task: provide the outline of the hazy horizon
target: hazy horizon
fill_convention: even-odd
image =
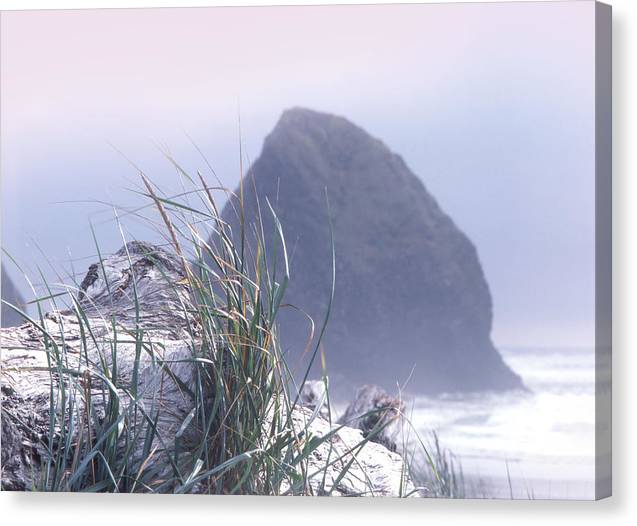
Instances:
[[[136,170],[117,149],[164,187],[179,190],[178,176],[158,149],[167,148],[188,170],[207,169],[189,137],[201,148],[224,184],[232,189],[239,180],[239,136],[243,139],[246,164],[259,155],[262,142],[285,108],[302,106],[342,115],[378,138],[403,159],[477,248],[494,301],[494,340],[498,346],[593,346],[594,336],[594,2],[366,6],[168,9],[14,12],[1,14],[2,246],[37,275],[37,262],[49,278],[56,279],[43,254],[56,266],[83,274],[95,255],[88,218],[95,224],[104,251],[116,251],[122,243],[108,207],[85,201],[99,200],[128,206],[141,200],[123,189],[140,187]],[[124,223],[132,236],[150,237],[143,225]],[[27,290],[10,264],[6,266],[20,290]]]

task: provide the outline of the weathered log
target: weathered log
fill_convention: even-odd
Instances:
[[[76,305],[71,309],[50,311],[40,320],[0,330],[2,411],[1,482],[3,490],[42,489],[43,471],[51,452],[72,428],[77,435],[70,438],[72,444],[110,422],[82,422],[83,407],[75,407],[73,414],[57,400],[62,387],[78,391],[77,405],[91,403],[92,414],[106,416],[109,409],[107,391],[113,388],[119,393],[122,413],[134,403],[140,414],[133,423],[142,429],[149,424],[148,413],[156,415],[151,444],[138,441],[130,461],[139,470],[153,471],[159,480],[170,470],[170,462],[177,449],[177,440],[182,451],[197,440],[197,430],[185,424],[194,406],[193,396],[189,388],[194,384],[192,358],[193,334],[197,335],[197,316],[193,313],[191,292],[187,288],[182,261],[159,248],[143,242],[131,242],[115,254],[90,267],[75,297]],[[344,427],[312,452],[307,472],[311,474],[308,491],[312,494],[397,496],[413,490],[401,457],[382,446],[364,441],[361,431]],[[291,419],[303,440],[324,436],[334,427],[308,408],[296,407]],[[99,371],[111,371],[115,355],[117,364],[116,378],[107,378]],[[51,408],[54,412],[56,427],[51,434]],[[345,466],[350,466],[346,476],[339,476]],[[173,491],[175,487],[165,486],[160,491]]]
[[[22,490],[37,488],[41,480],[41,468],[52,444],[48,444],[52,402],[51,392],[57,393],[62,376],[56,370],[59,365],[59,356],[63,355],[65,369],[79,372],[77,385],[66,385],[66,389],[80,389],[82,385],[90,391],[77,398],[82,404],[90,397],[96,407],[95,414],[104,413],[108,398],[103,395],[104,383],[95,373],[112,368],[114,355],[117,361],[117,378],[112,380],[120,392],[122,400],[132,400],[122,389],[132,384],[136,360],[139,360],[138,403],[140,407],[156,407],[159,400],[170,404],[170,411],[158,411],[157,437],[173,437],[193,406],[192,398],[181,387],[190,383],[191,369],[178,362],[191,356],[185,326],[189,296],[185,286],[179,284],[183,276],[181,263],[163,250],[144,243],[131,242],[114,255],[90,267],[77,295],[78,309],[48,312],[41,321],[2,330],[0,342],[2,349],[2,421],[3,425],[2,466],[2,489]],[[132,331],[143,331],[143,349],[139,349]],[[132,457],[138,462],[142,462],[142,451],[137,451]],[[80,309],[86,317],[83,321],[77,313]],[[73,416],[65,413],[63,422]],[[60,402],[53,399],[53,408]]]

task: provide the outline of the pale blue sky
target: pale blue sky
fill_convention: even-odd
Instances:
[[[2,14],[2,245],[32,270],[43,261],[34,240],[56,267],[69,268],[69,253],[82,272],[95,254],[88,223],[109,218],[97,204],[55,204],[60,201],[100,199],[124,204],[138,201],[125,189],[137,185],[137,173],[110,145],[115,145],[164,187],[178,188],[176,177],[153,143],[164,145],[189,169],[205,168],[185,132],[203,149],[225,184],[233,188],[238,180],[239,104],[245,150],[252,160],[258,156],[263,139],[286,107],[302,106],[343,115],[382,140],[401,156],[477,246],[494,299],[494,340],[501,345],[591,345],[594,323],[594,85],[593,1],[574,2],[400,6],[15,12]],[[97,229],[105,250],[116,250],[121,245],[116,227],[108,222]],[[138,224],[126,224],[133,234],[148,237]]]

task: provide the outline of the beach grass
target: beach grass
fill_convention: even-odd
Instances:
[[[200,173],[192,177],[169,157],[181,180],[184,191],[169,197],[142,173],[143,188],[139,193],[146,205],[139,210],[154,211],[153,225],[165,241],[164,248],[183,263],[184,283],[192,295],[188,304],[182,304],[190,356],[186,361],[194,372],[190,391],[194,404],[174,437],[161,436],[157,424],[166,408],[161,402],[140,403],[146,393],[140,392],[140,356],[147,351],[148,341],[134,279],[135,322],[124,327],[113,313],[101,320],[110,327],[108,340],[96,336],[94,316],[86,312],[77,282],[60,292],[49,285],[41,272],[44,290],[34,302],[37,313],[33,318],[21,313],[40,334],[45,348],[51,382],[48,431],[42,442],[45,452],[40,478],[31,489],[45,491],[130,492],[278,495],[329,494],[324,476],[320,488],[312,487],[309,460],[313,452],[339,430],[338,425],[324,437],[311,437],[294,426],[291,415],[300,402],[299,394],[319,353],[321,338],[329,321],[331,301],[322,320],[312,323],[308,338],[311,351],[299,384],[280,345],[277,323],[290,273],[283,229],[270,202],[260,203],[257,223],[246,225],[243,207],[243,180],[233,202],[238,203],[239,231],[233,233],[218,211],[215,193],[231,194],[226,188],[209,186]],[[405,469],[428,496],[462,497],[462,482],[451,456],[441,448],[436,436],[431,454],[418,438],[425,461],[412,466],[414,440],[403,440],[403,457],[408,461]],[[80,328],[80,347],[87,357],[81,371],[66,352],[64,323],[59,324],[59,334],[49,334],[45,320],[45,304],[53,311],[70,310]],[[120,381],[118,351],[124,342],[135,346],[136,353],[131,382]],[[270,214],[277,244],[266,246],[263,214]],[[88,349],[97,346],[108,351],[108,359],[95,362],[88,360]],[[104,276],[104,255],[97,238],[93,233],[100,271]],[[382,431],[387,422],[371,432],[353,450],[364,445]],[[336,253],[332,249],[332,290],[334,294]],[[194,428],[197,440],[179,440]],[[350,460],[344,465],[342,477],[353,464]],[[326,466],[344,459],[327,458]],[[328,419],[333,418],[327,395]],[[322,379],[328,388],[327,370]],[[128,242],[120,225],[123,243]],[[170,370],[170,362],[160,365]]]

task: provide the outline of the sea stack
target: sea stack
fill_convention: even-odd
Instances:
[[[24,301],[19,292],[3,268],[0,272],[1,276],[1,299],[21,308],[23,307]],[[2,303],[0,314],[1,322],[1,327],[10,327],[20,325],[23,321],[22,317],[9,306]]]
[[[326,197],[333,226],[336,269],[336,284],[330,318],[322,342],[328,373],[354,386],[372,382],[393,391],[407,382],[406,391],[427,394],[522,388],[521,380],[505,363],[491,340],[492,300],[475,246],[443,211],[421,181],[395,152],[343,117],[297,108],[285,111],[273,131],[266,137],[261,155],[251,167],[243,183],[245,224],[255,224],[260,204],[267,247],[279,244],[265,200],[270,201],[282,224],[290,263],[290,280],[284,302],[297,308],[284,307],[279,318],[280,335],[291,365],[301,372],[310,329],[305,312],[315,321],[315,340],[326,314],[330,296],[332,264],[330,227]],[[235,197],[221,213],[236,234],[240,230]],[[321,359],[316,362],[313,373],[321,373]]]

